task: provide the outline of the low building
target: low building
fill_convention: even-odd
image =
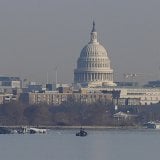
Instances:
[[[15,77],[5,76],[0,76],[0,92],[3,93],[11,93],[14,91],[12,90],[18,89],[16,90],[21,89],[21,81],[19,77]]]
[[[85,94],[77,93],[65,93],[51,92],[37,93],[33,93],[29,92],[31,93],[22,93],[20,96],[20,101],[24,103],[31,104],[43,104],[43,103],[51,105],[50,104],[60,105],[58,104],[66,103],[68,101],[73,101],[83,103],[93,103],[98,102],[98,101],[103,103],[107,103],[112,100],[112,96],[111,94],[95,93],[89,93]]]
[[[106,93],[108,92],[112,92],[114,93],[113,96],[114,99],[126,99],[126,102],[128,99],[131,103],[132,100],[132,105],[137,105],[138,100],[140,103],[140,105],[146,105],[155,104],[160,102],[160,88],[142,87],[100,87],[102,88],[98,87],[100,88],[83,88],[80,90],[84,90],[84,91],[89,93],[90,92],[95,92],[93,93],[100,92]],[[119,91],[119,95],[118,93],[117,91]]]
[[[140,104],[143,105],[148,105],[158,103],[160,102],[160,88],[123,88],[122,90],[121,88],[121,93],[120,98],[124,98],[126,99],[131,98],[135,98],[140,99]]]
[[[14,101],[18,101],[19,98],[18,95],[8,94],[0,94],[0,104],[2,104],[9,103]]]
[[[43,88],[44,87],[40,84],[30,84],[26,87],[28,88],[23,88],[23,92],[42,92]]]

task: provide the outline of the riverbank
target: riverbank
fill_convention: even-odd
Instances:
[[[95,130],[112,129],[144,129],[144,127],[142,126],[51,126],[39,125],[37,126],[28,126],[31,127],[41,128],[50,129],[80,129],[78,128],[83,127],[85,129]],[[20,125],[18,126],[0,126],[1,127],[5,127],[14,129],[19,128],[23,126],[27,126],[25,125]]]

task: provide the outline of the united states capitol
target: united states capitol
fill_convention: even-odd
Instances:
[[[74,100],[79,101],[85,103],[92,103],[98,101],[104,102],[111,101],[117,105],[148,105],[158,103],[160,103],[160,80],[153,80],[142,86],[138,85],[134,82],[115,82],[113,78],[114,70],[112,69],[110,59],[106,49],[103,45],[99,43],[98,36],[96,29],[95,22],[93,24],[90,35],[90,40],[88,44],[81,50],[80,55],[77,61],[77,66],[74,70],[74,84],[59,84],[57,80],[56,80],[55,84],[50,84],[48,83],[44,85],[33,82],[29,82],[26,80],[22,80],[18,77],[4,76],[0,76],[0,104],[7,103],[13,101],[20,101],[24,103],[33,104],[38,104],[43,103],[50,104],[54,104],[58,105],[67,101],[72,97]],[[131,76],[136,76],[136,74],[132,74]]]

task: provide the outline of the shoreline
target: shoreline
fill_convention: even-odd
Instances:
[[[85,129],[97,130],[110,129],[146,129],[142,126],[53,126],[37,125],[33,126],[25,125],[9,126],[5,126],[7,125],[3,126],[0,126],[0,127],[15,128],[15,129],[18,128],[25,127],[23,126],[31,127],[40,128],[51,129],[55,130],[53,129],[78,129],[82,127]]]

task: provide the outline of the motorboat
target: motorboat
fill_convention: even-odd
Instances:
[[[81,136],[82,137],[87,136],[87,132],[82,128],[80,128],[80,131],[76,133],[76,136]]]
[[[160,122],[155,122],[151,121],[146,123],[143,125],[147,127],[145,128],[154,129],[160,129]]]

